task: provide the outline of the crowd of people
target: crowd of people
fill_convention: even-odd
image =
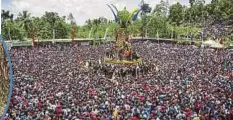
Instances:
[[[207,19],[208,20],[203,23],[205,23],[203,29],[203,36],[205,37],[209,37],[214,40],[218,39],[224,36],[227,36],[232,34],[232,30],[228,28],[232,26],[232,22],[227,23],[227,22],[222,21],[224,20],[214,20],[216,19],[209,17],[211,18]]]
[[[93,46],[85,45],[81,46],[63,45],[58,44],[29,47],[12,48],[10,52],[13,65],[14,85],[11,100],[8,111],[4,119],[7,120],[53,120],[57,119],[72,120],[194,120],[233,120],[233,57],[230,50],[218,50],[188,45],[157,43],[148,41],[138,42],[132,44],[143,61],[141,65],[134,66],[106,65],[103,61],[105,54],[106,45]],[[117,70],[125,69],[129,72],[117,72],[121,75],[116,75],[115,71],[117,67],[122,67]],[[85,61],[95,61],[88,64]]]

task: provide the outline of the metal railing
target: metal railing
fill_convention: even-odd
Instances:
[[[32,42],[31,40],[23,41],[15,40],[11,40],[13,41],[6,41],[4,42],[8,45],[7,46],[9,50],[11,47],[19,47],[28,46],[32,46]],[[95,38],[97,39],[93,38],[77,38],[73,40],[76,42],[85,42],[92,41],[96,40],[96,41],[100,40],[109,41],[115,41],[114,38]],[[51,39],[45,39],[43,40],[35,40],[35,43],[51,42],[51,43],[55,42],[53,43],[66,42],[72,42],[72,39],[53,39],[55,40]],[[174,39],[157,38],[147,37],[143,37],[144,40],[154,40],[158,41],[161,40],[170,41],[174,41]],[[132,38],[130,39],[132,40],[142,40],[142,37],[134,37]]]

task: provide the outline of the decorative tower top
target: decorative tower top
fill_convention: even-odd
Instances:
[[[112,3],[110,7],[110,5],[107,5],[111,10],[115,18],[115,22],[116,22],[123,28],[127,28],[131,22],[136,20],[141,10],[142,12],[142,7],[139,9],[137,9],[137,8],[132,11],[130,14],[129,10],[128,12],[125,6],[124,9],[120,11],[118,11],[118,10]],[[115,11],[111,8],[113,7],[115,10]]]

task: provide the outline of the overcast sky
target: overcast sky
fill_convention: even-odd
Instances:
[[[83,25],[85,21],[89,18],[91,19],[93,18],[97,18],[103,16],[106,18],[111,19],[113,20],[113,16],[110,10],[106,5],[107,4],[113,4],[117,6],[117,8],[121,9],[125,6],[126,6],[128,10],[132,10],[137,7],[139,7],[141,0],[2,0],[2,9],[9,10],[14,14],[18,15],[18,13],[24,11],[22,10],[26,10],[28,11],[34,16],[39,16],[43,15],[45,11],[53,12],[57,12],[61,16],[65,15],[66,16],[70,13],[72,13],[78,25]],[[155,5],[161,1],[159,0],[145,0],[146,4],[148,2],[153,9]],[[187,5],[189,0],[168,0],[170,5],[176,1],[180,1],[182,4]],[[206,0],[207,4],[211,0]]]

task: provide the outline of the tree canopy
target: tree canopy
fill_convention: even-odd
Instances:
[[[190,33],[198,34],[206,24],[213,24],[220,21],[227,26],[232,25],[233,13],[233,0],[214,0],[209,4],[205,4],[204,0],[189,0],[189,6],[185,6],[178,2],[176,4],[170,5],[164,0],[161,0],[159,4],[152,6],[143,2],[141,5],[142,9],[139,20],[134,21],[130,27],[133,36],[141,36],[146,34],[149,37],[156,37],[158,32],[159,37],[170,38],[180,35],[186,35]],[[2,33],[3,37],[7,40],[29,40],[33,38],[42,40],[45,39],[62,39],[64,38],[71,39],[72,35],[72,24],[75,24],[75,19],[72,13],[71,13],[66,16],[61,16],[55,12],[45,12],[43,16],[39,17],[35,17],[31,15],[28,11],[23,11],[17,15],[13,15],[8,11],[2,9]],[[108,28],[108,36],[113,37],[115,28],[119,25],[113,20],[109,20],[103,16],[98,18],[86,20],[85,24],[81,26],[76,24],[76,38],[85,38],[89,37],[89,33],[91,33],[91,37],[104,37],[105,30]],[[66,22],[68,20],[72,21],[70,23]]]

